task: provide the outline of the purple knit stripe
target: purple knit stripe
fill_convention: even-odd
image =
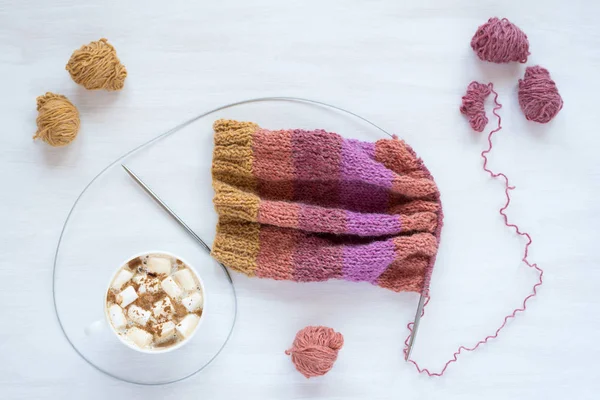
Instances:
[[[360,281],[375,282],[377,279],[395,259],[394,244],[391,240],[373,242],[365,245],[350,245],[344,246],[343,255],[343,279],[356,282]]]
[[[340,168],[341,179],[340,184],[340,205],[350,211],[365,212],[387,212],[389,192],[393,179],[393,172],[375,160],[375,144],[349,139],[342,142],[342,160]]]
[[[318,204],[322,206],[337,206],[339,202],[339,172],[341,160],[341,149],[343,139],[338,135],[329,133],[323,130],[306,131],[297,129],[292,132],[292,155],[295,174],[294,189],[294,200],[311,204]]]
[[[377,214],[361,213],[347,212],[346,221],[346,229],[348,233],[361,236],[381,236],[401,233],[401,221],[399,215]]]

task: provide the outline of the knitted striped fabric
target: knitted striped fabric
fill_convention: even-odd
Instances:
[[[428,288],[438,246],[443,216],[438,188],[426,167],[405,142],[397,139],[384,139],[371,143],[343,138],[339,135],[321,130],[266,130],[253,123],[219,119],[214,124],[214,148],[212,168],[215,208],[219,216],[212,256],[227,266],[250,276],[306,282],[339,279],[350,281],[366,281],[390,290],[421,292]]]

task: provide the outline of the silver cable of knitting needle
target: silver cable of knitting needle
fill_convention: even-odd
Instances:
[[[426,297],[423,293],[421,293],[413,325],[413,327],[405,357],[406,362],[410,357],[419,325],[423,310]]]
[[[84,191],[107,169],[115,163],[124,159],[127,155],[131,154],[152,143],[172,134],[198,120],[213,113],[233,107],[241,105],[267,101],[288,101],[313,104],[331,108],[355,117],[374,127],[374,128],[391,137],[394,136],[384,129],[368,119],[346,109],[324,102],[314,100],[295,97],[283,96],[276,96],[270,97],[255,98],[236,102],[221,106],[198,115],[130,151],[120,158],[108,166],[88,184]],[[208,245],[200,238],[145,184],[135,174],[122,164],[123,167],[129,174],[149,195],[179,223],[208,251],[210,252]],[[421,295],[414,322],[413,329],[410,339],[407,354],[405,359],[408,360],[413,347],[425,300],[423,295]],[[229,274],[225,268],[225,270],[231,282]]]
[[[146,192],[148,194],[173,218],[198,242],[210,253],[211,251],[210,247],[183,221],[159,196],[132,171],[128,167],[123,164],[121,164],[125,170]]]

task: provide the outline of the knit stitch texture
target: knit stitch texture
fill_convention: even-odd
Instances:
[[[219,217],[212,255],[226,266],[250,276],[307,282],[341,279],[358,282],[364,281],[396,291],[424,292],[428,287],[438,247],[443,217],[439,191],[430,173],[411,148],[403,141],[396,138],[379,140],[373,143],[343,138],[339,135],[321,130],[266,130],[253,123],[219,119],[214,123],[215,143],[212,168],[215,208]]]

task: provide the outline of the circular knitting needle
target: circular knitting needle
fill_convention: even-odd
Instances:
[[[405,356],[405,361],[407,361],[410,357],[418,329],[421,317],[423,313],[423,308],[426,300],[426,296],[422,293],[420,297],[413,325],[413,328],[408,345]]]
[[[203,246],[206,251],[210,254],[211,250],[209,246],[186,224],[164,201],[145,183],[132,171],[127,167],[123,164],[121,164],[125,170],[144,190],[148,194],[172,217],[198,242]],[[229,279],[231,280],[228,273],[227,274]]]
[[[210,247],[182,220],[155,192],[140,178],[126,166],[122,164],[124,169],[144,190],[150,196],[173,218],[199,243],[210,253],[211,251]],[[413,329],[405,356],[405,362],[409,359],[415,340],[426,297],[422,293],[417,308],[413,328]],[[231,277],[227,274],[230,281]]]

